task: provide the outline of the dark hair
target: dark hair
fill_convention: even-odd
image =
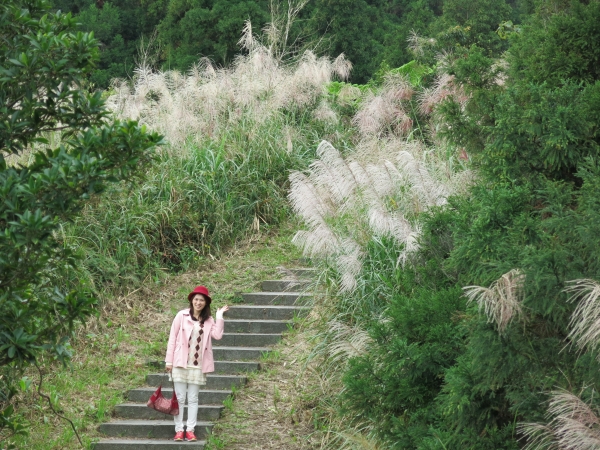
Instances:
[[[196,295],[200,295],[204,298],[206,302],[205,306],[200,313],[200,319],[203,323],[204,322],[210,318],[212,314],[211,313],[210,305],[212,300],[204,295],[202,294],[196,294],[189,299],[190,312],[190,316],[194,317],[193,316],[193,310],[194,312],[193,303],[193,299]]]

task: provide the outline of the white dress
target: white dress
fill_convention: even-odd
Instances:
[[[206,385],[206,376],[202,371],[201,366],[202,368],[202,336],[200,333],[201,328],[199,321],[195,321],[193,330],[190,337],[187,368],[179,367],[173,367],[172,372],[169,376],[170,381],[177,382],[200,385]]]

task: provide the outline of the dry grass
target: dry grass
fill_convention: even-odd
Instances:
[[[571,295],[569,301],[578,303],[570,321],[571,331],[568,338],[582,349],[588,348],[592,350],[596,350],[600,343],[600,283],[594,280],[588,279],[569,280],[569,286],[563,290]]]
[[[332,371],[337,371],[344,366],[349,357],[362,352],[370,339],[358,328],[350,329],[340,322],[336,331],[340,338],[340,348],[333,349],[337,358],[337,364],[330,359],[315,355],[316,336],[324,315],[322,302],[318,300],[309,317],[286,335],[283,341],[276,346],[270,356],[263,363],[263,371],[251,375],[248,384],[236,394],[234,403],[225,412],[215,427],[212,442],[207,450],[225,449],[230,450],[306,450],[310,449],[329,450],[357,450],[382,448],[370,434],[372,430],[357,422],[355,417],[344,416],[339,413],[339,395],[341,385],[339,377],[332,375]],[[343,338],[351,333],[356,334],[351,340],[352,345],[347,346]]]
[[[578,396],[565,390],[551,392],[547,416],[549,420],[549,424],[529,423],[520,424],[519,428],[527,441],[524,450],[594,450],[600,448],[600,418],[595,410]]]
[[[263,362],[263,371],[251,375],[248,384],[236,394],[232,407],[226,409],[222,417],[214,428],[215,443],[210,449],[223,448],[229,450],[272,450],[279,449],[294,450],[319,448],[317,435],[314,431],[313,408],[316,404],[310,400],[314,394],[314,368],[303,369],[303,359],[309,352],[308,331],[290,332],[274,349],[270,357]]]
[[[492,283],[489,288],[477,286],[467,286],[463,288],[469,303],[474,301],[478,304],[479,310],[484,312],[488,319],[488,323],[495,323],[500,334],[503,333],[513,318],[517,318],[523,314],[522,306],[525,278],[521,271],[516,268],[502,275],[498,280]]]
[[[287,53],[281,50],[279,39],[287,40],[285,26],[279,29],[276,22],[266,32],[263,44],[253,33],[251,24],[247,22],[239,45],[248,51],[246,55],[238,55],[230,68],[217,68],[205,57],[185,75],[174,71],[160,72],[143,63],[136,70],[132,85],[125,81],[115,81],[107,105],[119,116],[137,120],[164,135],[173,149],[184,148],[188,141],[199,143],[208,137],[217,140],[223,132],[238,124],[249,122],[260,125],[285,111],[314,109],[323,93],[325,85],[335,78],[345,79],[349,76],[352,65],[342,54],[333,60],[327,57],[318,57],[310,51],[306,51],[298,58],[292,60],[284,59]],[[331,112],[322,108],[316,111],[316,117],[328,121],[332,119]],[[295,17],[286,17],[286,23],[292,23]]]

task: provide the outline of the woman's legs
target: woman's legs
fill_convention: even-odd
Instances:
[[[184,409],[187,387],[187,383],[178,382],[174,382],[174,388],[177,398],[179,405],[179,414],[175,416],[174,415],[175,429],[176,432],[184,431],[183,421]]]
[[[186,426],[186,431],[193,432],[196,425],[197,420],[198,404],[198,400],[200,385],[194,384],[188,384],[187,396],[188,404],[188,414]]]
[[[197,422],[198,402],[198,397],[200,386],[201,385],[178,382],[174,382],[174,389],[180,406],[178,415],[174,416],[175,428],[176,432],[184,430],[183,421],[184,408],[187,392],[188,419],[187,417],[186,431],[194,431]]]

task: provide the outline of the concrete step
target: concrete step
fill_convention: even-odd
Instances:
[[[296,315],[305,315],[312,308],[304,306],[281,306],[259,305],[231,305],[227,314],[225,326],[227,330],[227,318],[231,319],[274,320],[291,320]]]
[[[281,334],[261,334],[239,333],[226,333],[221,340],[218,340],[219,346],[233,347],[236,346],[257,347],[266,346],[271,346],[279,342],[282,336]],[[213,341],[213,345],[215,345],[217,341]]]
[[[131,419],[165,420],[166,415],[148,407],[143,403],[124,403],[115,406],[115,413],[117,417]],[[215,405],[199,405],[198,410],[198,420],[209,421],[215,421],[219,419],[223,406]],[[184,406],[184,420],[187,420],[187,406]]]
[[[199,405],[222,405],[223,401],[232,393],[230,390],[205,390],[201,389],[199,393]],[[146,404],[151,395],[155,392],[156,388],[150,387],[146,387],[142,388],[138,388],[128,391],[128,395],[127,399],[131,402],[136,402]],[[170,399],[172,396],[172,389],[169,387],[163,387],[162,392],[163,396]]]
[[[244,319],[233,319],[226,316],[225,325],[226,333],[281,333],[287,331],[290,323],[286,320],[250,320],[246,318]],[[213,346],[219,345],[219,341],[213,339]]]
[[[92,444],[92,449],[95,450],[203,450],[207,441],[200,440],[195,442],[177,442],[170,440],[128,439],[104,439],[96,443]],[[169,438],[172,439],[173,435]]]
[[[259,363],[256,361],[215,361],[215,374],[234,374],[255,371],[260,369]],[[163,361],[147,361],[146,365],[158,370],[164,370],[165,364]],[[220,341],[213,340],[213,346],[216,346]]]
[[[207,383],[205,387],[207,389],[215,390],[224,389],[231,389],[232,386],[240,386],[246,383],[246,377],[242,375],[209,374],[207,377]],[[168,379],[168,375],[161,373],[157,373],[155,374],[150,374],[146,376],[146,383],[151,386],[157,387],[162,383],[164,387],[171,386],[171,382]]]
[[[215,361],[215,374],[230,374],[245,373],[260,370],[260,364],[255,361]]]
[[[226,361],[257,361],[261,358],[262,354],[271,350],[271,347],[231,347],[219,346],[217,347],[213,347],[213,354],[215,359]]]
[[[290,268],[281,270],[281,274],[286,278],[294,277],[303,278],[312,278],[317,275],[317,270],[313,268]]]
[[[303,292],[311,287],[312,282],[308,280],[291,279],[289,280],[266,280],[261,283],[261,290],[268,292]]]
[[[305,305],[311,300],[311,295],[295,292],[279,292],[263,292],[247,293],[241,294],[245,304],[260,305],[275,305],[273,306],[281,305],[286,306]]]
[[[107,436],[116,437],[141,438],[148,439],[172,439],[175,433],[174,428],[174,421],[172,420],[118,420],[101,424],[98,430]],[[213,422],[198,421],[195,430],[195,434],[198,439],[204,439],[213,427]]]

